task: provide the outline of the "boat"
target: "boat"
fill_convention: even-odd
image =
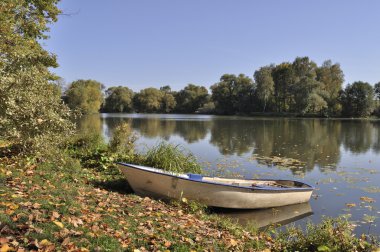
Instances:
[[[134,192],[138,195],[161,199],[178,199],[185,198],[189,200],[194,200],[209,206],[214,207],[240,209],[255,209],[276,207],[302,203],[309,201],[314,188],[308,184],[298,181],[289,180],[247,179],[236,179],[204,176],[197,174],[182,174],[170,172],[155,168],[138,165],[123,163],[117,163],[120,170],[125,176]]]
[[[261,209],[223,209],[225,208],[214,209],[214,212],[218,214],[229,218],[234,221],[235,220],[240,224],[244,226],[254,225],[256,228],[263,229],[272,225],[279,226],[283,226],[296,221],[300,220],[309,216],[313,215],[313,212],[309,202],[304,203],[284,206],[280,207]]]

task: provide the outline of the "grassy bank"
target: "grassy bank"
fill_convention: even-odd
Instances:
[[[113,165],[115,159],[152,164],[168,164],[165,155],[171,149],[169,156],[175,155],[178,165],[189,163],[189,169],[197,169],[190,154],[182,155],[175,146],[161,145],[144,156],[130,152],[120,151],[126,143],[111,147],[94,138],[82,138],[72,142],[66,151],[72,158],[64,155],[53,162],[16,157],[9,155],[2,155],[0,162],[0,241],[1,251],[33,250],[38,251],[189,251],[312,251],[373,251],[376,243],[365,236],[353,237],[351,224],[345,220],[326,220],[319,225],[310,225],[306,233],[297,227],[281,233],[272,230],[259,231],[254,228],[242,227],[229,220],[207,213],[207,209],[195,203],[183,202],[164,203],[150,198],[142,198],[133,194],[126,181]]]

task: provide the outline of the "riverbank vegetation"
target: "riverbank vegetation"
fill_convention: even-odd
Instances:
[[[378,245],[373,237],[366,236],[354,237],[352,231],[354,227],[347,219],[326,219],[319,225],[310,224],[306,231],[298,227],[292,227],[287,230],[276,230],[274,226],[260,231],[253,226],[240,226],[236,221],[215,215],[203,206],[185,199],[172,202],[163,202],[134,195],[125,179],[115,167],[114,159],[130,162],[142,162],[151,159],[152,154],[135,153],[131,151],[113,153],[114,148],[121,150],[124,143],[117,142],[116,146],[104,143],[99,137],[89,135],[85,137],[78,136],[66,143],[58,162],[45,159],[44,163],[34,158],[21,158],[14,153],[11,156],[7,150],[10,146],[1,147],[0,178],[2,200],[0,204],[0,246],[3,251],[31,250],[46,251],[167,251],[184,251],[197,250],[224,251],[230,250],[239,251],[371,251]],[[160,149],[171,148],[174,154],[178,147],[161,144],[151,150],[155,153]],[[160,156],[155,156],[156,162],[160,162],[170,169],[173,163],[163,157],[164,161],[158,160]],[[194,159],[187,159],[182,162],[193,168]],[[182,152],[169,156],[181,159]],[[131,147],[133,142],[126,142]]]
[[[135,93],[127,87],[111,87],[105,90],[104,97],[92,95],[93,87],[89,85],[94,80],[81,80],[71,83],[63,96],[71,108],[78,108],[85,113],[89,113],[87,106],[89,102],[95,102],[91,111],[112,112],[167,113],[203,113],[229,115],[245,115],[296,116],[327,117],[366,117],[379,114],[380,82],[373,86],[366,82],[359,81],[343,86],[344,80],[344,75],[338,63],[333,64],[329,59],[319,66],[307,57],[298,57],[292,62],[284,62],[278,65],[272,64],[261,68],[255,71],[252,78],[243,74],[236,75],[232,74],[224,74],[219,81],[210,87],[211,95],[206,87],[192,84],[188,84],[185,88],[175,92],[168,86],[164,86],[159,89],[151,87],[143,89]],[[99,83],[96,94],[101,94],[102,90]],[[82,82],[82,86],[78,86],[78,82]],[[70,101],[79,101],[79,103]]]
[[[138,163],[153,162],[172,168],[170,161],[178,159],[178,164],[189,163],[189,167],[198,168],[191,154],[183,155],[176,146],[159,146],[147,154],[135,153],[133,146],[136,139],[128,125],[122,125],[115,131],[113,139],[107,145],[100,136],[76,131],[72,120],[77,114],[74,110],[89,113],[99,110],[102,85],[98,82],[82,80],[73,83],[66,93],[68,106],[61,102],[59,78],[50,72],[48,68],[57,66],[56,57],[42,48],[40,41],[47,38],[45,34],[51,24],[56,21],[59,13],[56,0],[2,0],[0,4],[0,95],[0,251],[167,251],[211,250],[216,251],[234,250],[239,251],[287,251],[296,249],[300,251],[371,251],[377,244],[368,236],[352,237],[352,226],[345,220],[327,220],[320,225],[311,227],[305,234],[298,228],[291,232],[277,233],[253,230],[239,226],[230,221],[206,213],[203,208],[184,200],[172,204],[136,196],[129,189],[126,181],[115,167],[115,161],[121,161]],[[166,113],[175,106],[171,89],[165,86],[158,93],[150,89],[136,100],[153,103],[146,108],[160,108]],[[159,102],[151,99],[150,93],[161,97]],[[162,151],[170,154],[170,158],[159,155]]]

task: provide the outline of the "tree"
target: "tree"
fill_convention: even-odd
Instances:
[[[285,112],[289,111],[291,104],[294,99],[292,95],[291,89],[294,82],[294,74],[292,64],[285,62],[274,67],[272,71],[272,75],[274,83],[274,96],[276,107],[277,112]]]
[[[293,74],[294,72],[294,78],[293,83],[290,87],[290,92],[294,99],[293,103],[291,105],[291,111],[303,114],[308,113],[320,113],[327,108],[327,104],[324,98],[324,93],[322,89],[322,83],[316,80],[317,75],[316,72],[317,68],[317,64],[309,59],[308,57],[297,57],[292,64]]]
[[[188,84],[186,87],[178,92],[175,97],[177,102],[176,109],[174,109],[178,112],[183,113],[193,113],[197,111],[197,110],[209,101],[209,97],[208,90],[203,86],[199,86],[192,84]]]
[[[259,99],[263,104],[263,112],[265,112],[268,102],[272,100],[273,99],[274,89],[274,83],[272,75],[272,66],[264,66],[266,67],[262,67],[254,73],[254,77],[256,84],[256,89],[257,95]]]
[[[66,99],[68,106],[72,109],[77,109],[84,114],[98,113],[103,102],[103,97],[102,90],[103,86],[101,83],[94,80],[78,80],[71,83],[68,89],[65,94],[66,95]]]
[[[160,112],[161,110],[161,105],[163,93],[159,90],[155,88],[146,88],[137,93],[134,98],[134,105],[138,112],[143,112],[149,113]]]
[[[164,86],[159,88],[162,93],[161,108],[160,112],[165,113],[169,113],[173,111],[176,106],[175,92],[172,91],[170,86],[168,85]]]
[[[47,144],[59,144],[64,136],[73,132],[74,126],[69,119],[72,115],[68,107],[63,104],[57,93],[58,89],[54,86],[53,81],[58,78],[49,71],[49,67],[57,67],[56,57],[43,49],[39,42],[48,38],[46,34],[49,25],[57,21],[57,16],[60,12],[56,5],[57,0],[48,0],[44,1],[36,0],[1,0],[0,5],[0,95],[0,138],[9,140],[24,147],[24,150],[31,150],[35,147],[41,149],[47,149],[41,146]]]
[[[176,101],[174,96],[170,93],[163,93],[161,104],[161,108],[160,112],[167,113],[169,113],[173,111],[176,106]]]
[[[231,114],[245,112],[249,112],[252,108],[253,103],[253,99],[254,87],[252,79],[247,76],[240,74],[238,76],[230,74],[226,74],[221,77],[219,82],[211,86],[212,94],[212,100],[214,101],[216,112],[222,114]]]
[[[328,60],[323,63],[321,67],[317,68],[316,72],[317,74],[317,80],[323,85],[322,89],[324,90],[327,95],[325,99],[328,105],[328,115],[338,115],[341,111],[341,105],[338,100],[341,89],[342,91],[342,87],[344,80],[344,75],[338,63],[332,64],[331,60]]]
[[[372,112],[374,107],[374,93],[373,88],[370,84],[366,82],[358,81],[348,85],[342,93],[341,91],[340,98],[342,103],[343,109],[343,115],[347,116],[358,117],[365,117],[369,116]]]
[[[106,112],[129,112],[133,111],[133,96],[134,94],[132,90],[127,87],[117,86],[119,87],[111,87],[106,90],[106,94],[105,103],[103,110]]]
[[[374,85],[374,89],[375,95],[378,100],[380,100],[380,82],[379,82]]]
[[[292,67],[295,79],[295,82],[299,81],[299,79],[306,77],[310,79],[314,79],[316,78],[316,74],[317,64],[309,59],[308,57],[298,57],[292,62]]]
[[[293,92],[295,103],[294,107],[296,112],[303,114],[308,113],[322,113],[327,107],[327,103],[324,99],[325,95],[323,90],[321,90],[321,83],[310,77],[304,76],[295,84],[293,88]]]

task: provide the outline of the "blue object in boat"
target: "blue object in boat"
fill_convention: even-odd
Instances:
[[[190,176],[189,177],[189,179],[194,180],[198,180],[198,181],[202,180],[203,176],[199,174],[192,174],[190,173],[186,175]]]

